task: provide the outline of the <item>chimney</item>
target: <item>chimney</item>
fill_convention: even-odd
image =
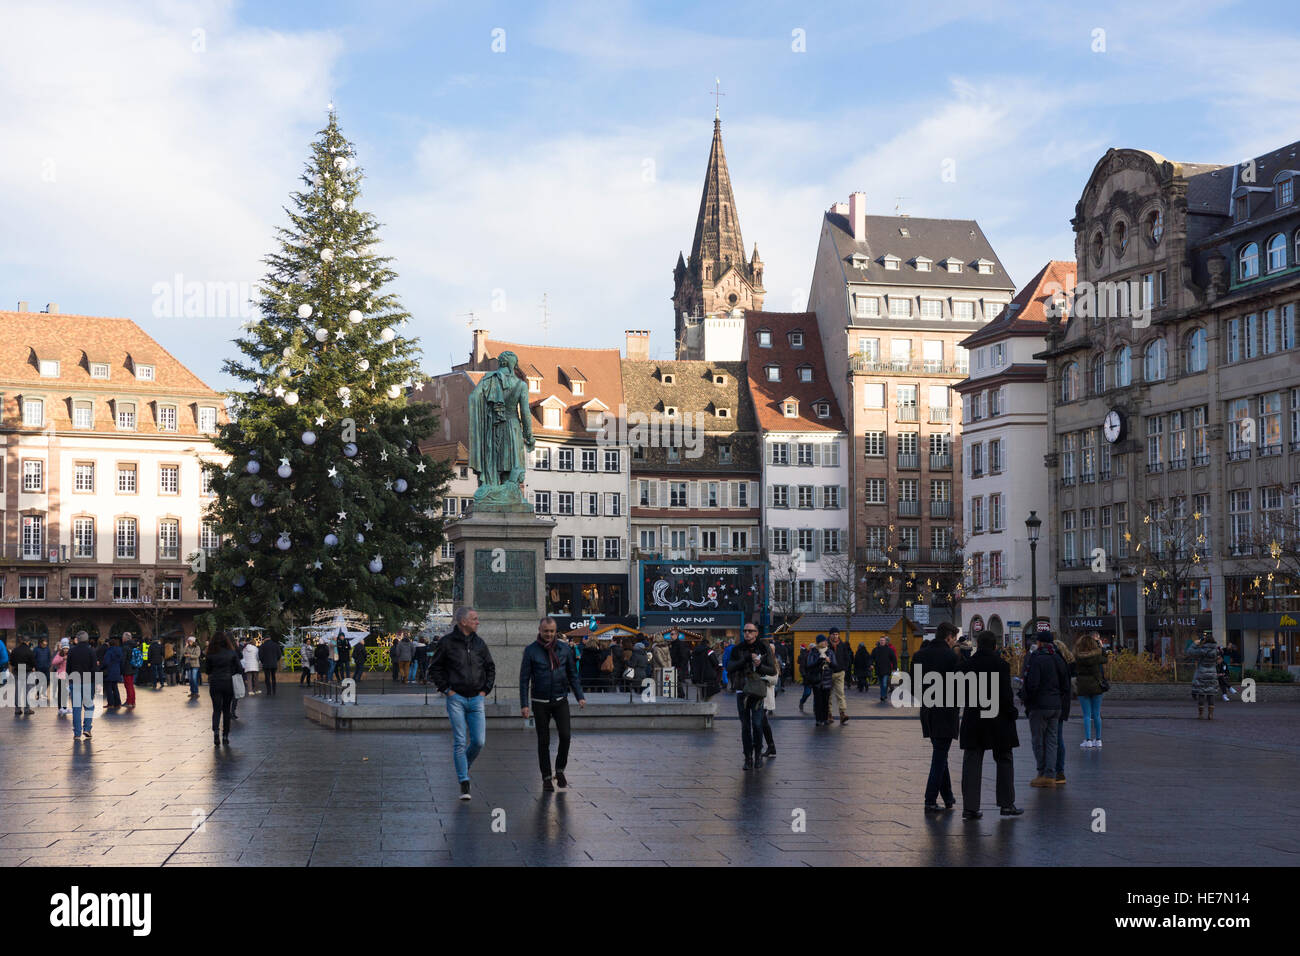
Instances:
[[[57,314],[59,311],[59,307],[57,303],[48,303],[45,312],[48,314]]]
[[[649,331],[635,330],[626,330],[625,334],[626,340],[625,351],[627,360],[634,361],[649,361]]]
[[[29,303],[26,301],[18,301],[17,312],[25,312],[29,311]]]
[[[488,331],[481,329],[474,329],[472,333],[473,337],[473,348],[471,364],[476,368],[482,365],[485,361],[487,357],[487,348],[486,346]]]
[[[855,242],[863,242],[866,238],[865,218],[866,214],[866,193],[858,191],[851,194],[849,202],[849,219],[852,225]]]

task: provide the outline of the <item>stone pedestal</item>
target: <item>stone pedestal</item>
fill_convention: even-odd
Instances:
[[[468,517],[447,526],[447,536],[454,548],[453,604],[457,607],[468,605],[476,608],[480,620],[478,634],[489,646],[496,666],[497,700],[517,704],[519,671],[524,647],[536,639],[539,621],[545,614],[545,572],[544,545],[555,529],[555,522],[526,511],[476,511]]]

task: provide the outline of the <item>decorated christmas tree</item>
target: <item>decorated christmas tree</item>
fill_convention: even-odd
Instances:
[[[288,227],[278,229],[279,249],[265,259],[269,271],[261,285],[258,317],[246,323],[236,343],[243,357],[228,360],[223,368],[244,386],[229,393],[231,421],[221,426],[215,445],[232,459],[226,467],[207,463],[215,498],[207,516],[220,536],[219,548],[192,556],[198,589],[214,601],[213,623],[283,627],[307,622],[318,608],[346,607],[389,629],[423,620],[446,569],[434,560],[443,539],[440,500],[450,474],[449,466],[419,453],[419,443],[438,425],[432,406],[405,399],[419,368],[416,343],[399,333],[409,322],[395,295],[383,290],[395,277],[389,258],[375,254],[379,223],[356,207],[362,175],[333,112],[317,138],[303,177],[305,190],[293,193]]]

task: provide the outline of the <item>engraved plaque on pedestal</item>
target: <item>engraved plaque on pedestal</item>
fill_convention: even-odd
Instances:
[[[474,549],[474,606],[481,611],[535,610],[536,571],[534,550],[503,549]]]

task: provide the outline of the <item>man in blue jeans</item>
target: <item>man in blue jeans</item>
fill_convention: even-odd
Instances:
[[[881,637],[876,648],[872,652],[871,657],[880,685],[880,699],[882,703],[887,701],[890,678],[893,672],[898,666],[897,655],[886,637]]]
[[[65,667],[69,688],[74,740],[90,739],[93,720],[95,687],[97,664],[95,652],[90,646],[88,633],[84,630],[77,632],[75,645],[69,650]]]
[[[485,744],[486,732],[484,700],[495,684],[495,665],[487,645],[476,633],[479,620],[477,613],[472,607],[460,607],[455,612],[455,626],[438,644],[429,665],[429,678],[446,699],[446,707],[453,734],[453,760],[460,787],[460,800],[471,799],[469,769]]]
[[[730,683],[735,692],[742,733],[742,745],[745,770],[761,769],[763,765],[763,734],[764,702],[766,698],[766,683],[760,680],[756,683],[764,689],[761,695],[746,687],[751,675],[758,678],[776,676],[776,667],[773,653],[769,647],[758,640],[758,627],[752,623],[746,623],[743,628],[743,640],[733,646],[728,664]]]

